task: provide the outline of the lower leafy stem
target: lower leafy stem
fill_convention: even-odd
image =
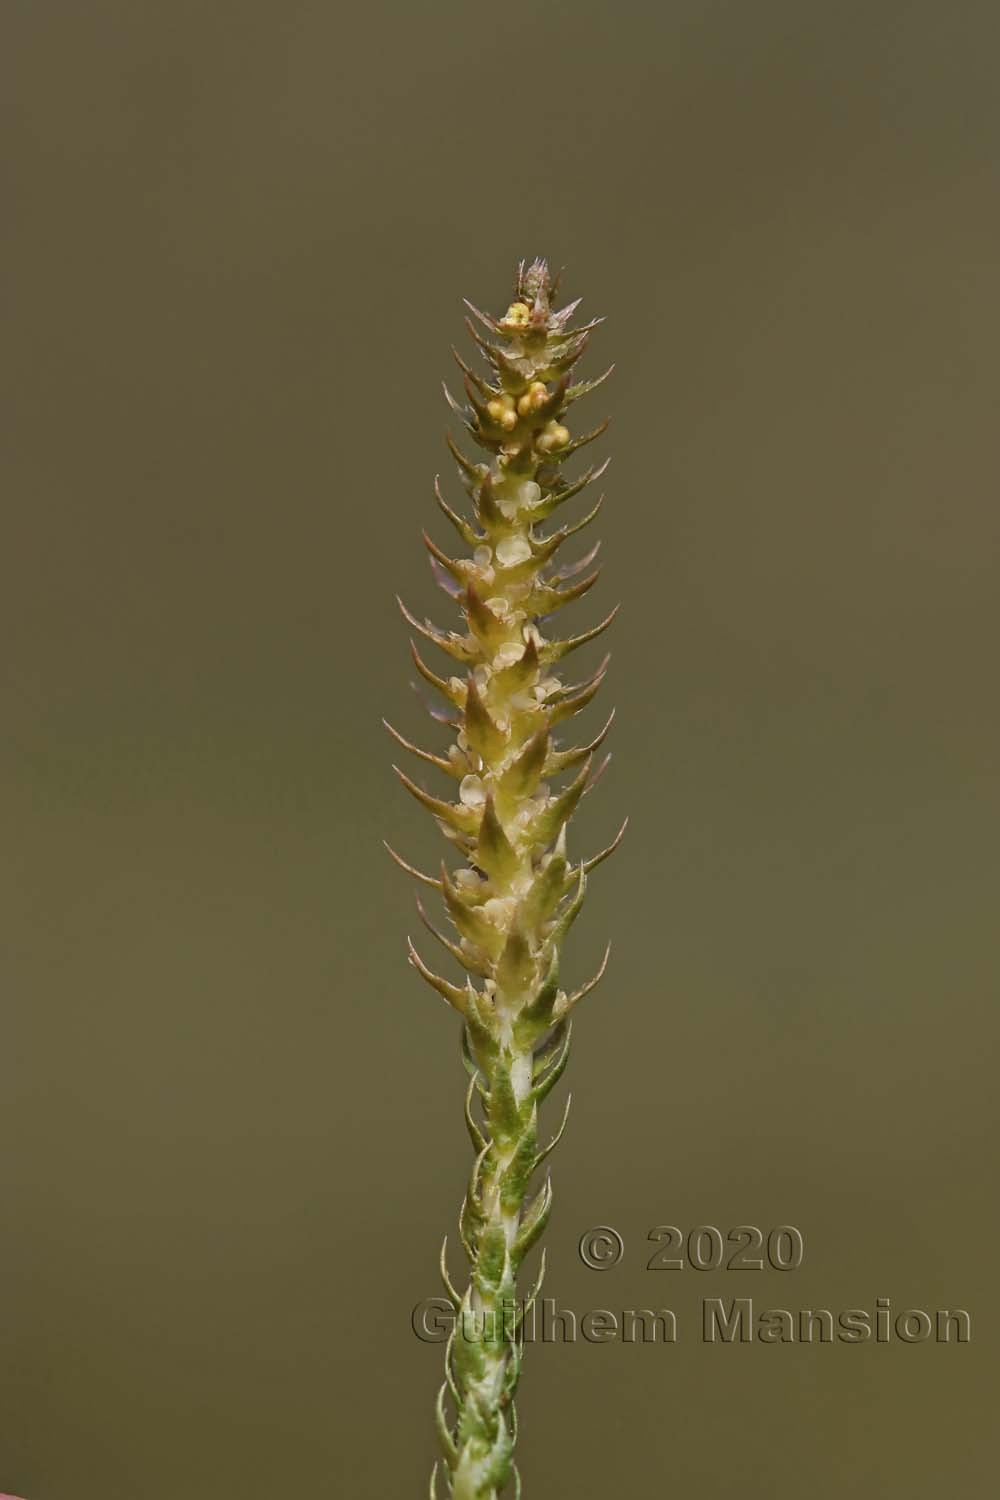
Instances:
[[[465,1241],[471,1263],[470,1283],[460,1305],[448,1353],[447,1379],[439,1406],[439,1431],[454,1500],[495,1500],[513,1474],[516,1492],[520,1490],[512,1456],[516,1427],[513,1398],[519,1372],[522,1311],[517,1302],[517,1272],[529,1246],[524,1237],[533,1211],[524,1212],[535,1158],[536,1104],[533,1095],[533,1058],[531,1050],[505,1047],[490,1069],[483,1107],[491,1134],[471,1181],[463,1215]],[[449,1392],[455,1407],[454,1428],[448,1427],[442,1402]]]

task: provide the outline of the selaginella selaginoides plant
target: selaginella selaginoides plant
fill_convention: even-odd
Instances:
[[[543,1263],[530,1292],[517,1283],[522,1264],[546,1225],[551,1203],[550,1179],[540,1171],[566,1122],[542,1145],[537,1112],[567,1065],[572,1011],[603,974],[569,993],[559,986],[560,949],[585,897],[587,874],[617,846],[573,865],[567,850],[567,823],[596,778],[595,758],[611,719],[588,745],[562,745],[563,728],[592,701],[607,671],[607,657],[586,680],[568,684],[561,675],[563,659],[604,632],[615,612],[583,633],[559,637],[553,627],[561,609],[586,595],[598,577],[591,567],[597,547],[566,566],[555,563],[561,545],[593,522],[601,503],[572,523],[544,526],[607,467],[564,478],[561,464],[602,433],[606,424],[575,438],[566,424],[574,404],[606,377],[574,383],[572,373],[597,323],[571,328],[575,303],[554,311],[555,284],[544,261],[518,268],[514,300],[496,319],[470,306],[469,331],[486,360],[481,374],[460,359],[468,405],[447,398],[484,457],[475,462],[448,439],[473,510],[472,521],[454,511],[436,485],[437,503],[465,547],[457,558],[425,536],[435,578],[461,611],[460,630],[443,630],[402,610],[412,629],[455,663],[440,676],[412,644],[416,670],[441,698],[427,706],[455,735],[445,755],[415,747],[387,725],[402,747],[453,780],[451,796],[438,796],[396,768],[403,785],[431,812],[462,864],[432,877],[394,859],[441,896],[454,936],[438,930],[420,908],[424,923],[465,973],[464,984],[437,975],[410,944],[410,962],[460,1015],[469,1080],[465,1113],[476,1156],[458,1225],[471,1272],[465,1292],[454,1289],[442,1248],[441,1271],[457,1315],[436,1410],[446,1489],[452,1500],[492,1500],[518,1479],[512,1453],[516,1432],[513,1398],[521,1361],[524,1311],[538,1291]]]

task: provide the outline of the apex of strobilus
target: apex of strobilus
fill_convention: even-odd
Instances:
[[[555,310],[557,282],[542,259],[518,267],[513,300],[497,318],[469,306],[468,329],[485,360],[481,374],[454,352],[464,377],[465,405],[444,394],[483,457],[471,458],[448,438],[472,511],[472,520],[454,510],[436,483],[436,502],[463,544],[457,557],[424,535],[435,577],[461,615],[459,629],[443,629],[400,609],[416,634],[451,659],[440,672],[411,644],[416,669],[440,698],[428,710],[454,736],[445,754],[419,748],[387,726],[402,748],[451,780],[447,795],[426,790],[397,767],[402,784],[431,812],[452,848],[438,875],[416,871],[392,851],[402,867],[440,895],[451,932],[438,930],[417,900],[424,925],[466,975],[463,984],[434,973],[410,942],[410,963],[462,1017],[463,1054],[469,1075],[465,1114],[476,1157],[458,1226],[471,1271],[465,1291],[457,1291],[441,1255],[442,1276],[456,1316],[436,1411],[446,1493],[454,1500],[492,1500],[520,1479],[512,1458],[516,1429],[513,1397],[521,1364],[523,1312],[540,1288],[545,1256],[529,1292],[517,1286],[522,1263],[545,1228],[551,1205],[550,1178],[539,1170],[563,1132],[569,1107],[553,1137],[541,1145],[537,1111],[567,1066],[572,1012],[605,971],[571,992],[560,987],[561,947],[583,904],[589,872],[617,847],[625,826],[608,849],[574,864],[567,849],[567,823],[608,762],[595,763],[614,714],[587,744],[564,743],[567,726],[595,697],[607,672],[607,656],[584,681],[565,682],[563,660],[604,633],[618,609],[578,634],[559,634],[563,607],[580,600],[597,583],[596,545],[566,564],[556,560],[561,547],[596,520],[603,497],[579,518],[562,522],[565,506],[604,474],[606,463],[568,479],[561,469],[566,460],[602,435],[608,422],[574,437],[571,423],[576,404],[608,376],[575,382],[572,374],[601,318],[572,328],[577,301]],[[436,1464],[430,1494],[438,1494]]]

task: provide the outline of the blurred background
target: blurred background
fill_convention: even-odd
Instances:
[[[603,707],[617,706],[613,768],[577,822],[576,853],[597,850],[632,813],[623,850],[596,878],[571,948],[570,978],[586,978],[612,935],[610,974],[581,1014],[571,1068],[575,1115],[555,1159],[548,1294],[570,1309],[673,1306],[677,1346],[550,1345],[530,1351],[520,1395],[527,1496],[690,1493],[776,1499],[991,1494],[995,1461],[998,759],[997,349],[1000,333],[996,5],[884,2],[459,5],[7,0],[1,24],[5,238],[3,643],[3,992],[0,1487],[35,1500],[212,1500],[425,1494],[441,1354],[409,1331],[413,1303],[437,1293],[437,1247],[454,1222],[469,1167],[456,1022],[404,964],[414,893],[381,849],[386,836],[421,866],[439,857],[434,828],[394,783],[381,714],[412,734],[421,724],[395,592],[451,623],[428,574],[419,527],[446,541],[430,492],[436,471],[456,501],[440,386],[463,334],[460,296],[502,310],[518,257],[548,254],[588,314],[605,313],[587,373],[618,363],[587,415],[612,414],[604,579],[580,626],[624,598]],[[971,1344],[704,1347],[696,1313],[703,1296],[752,1296],[759,1307],[968,1308]],[[647,1272],[652,1226],[798,1225],[805,1262],[794,1272]],[[586,1270],[575,1245],[595,1223],[618,1228],[626,1255],[613,1271]]]

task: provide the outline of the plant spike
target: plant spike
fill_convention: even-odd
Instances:
[[[489,368],[484,376],[456,357],[465,377],[466,407],[445,396],[488,461],[471,459],[447,438],[475,516],[471,522],[452,509],[435,483],[437,503],[472,555],[452,558],[424,533],[436,579],[460,604],[462,633],[419,621],[400,603],[408,624],[450,657],[441,677],[411,648],[417,670],[449,707],[431,714],[457,732],[445,757],[412,745],[387,725],[399,745],[459,782],[457,801],[448,802],[396,770],[405,787],[428,809],[466,863],[438,879],[415,870],[390,849],[401,869],[440,891],[457,939],[439,933],[419,907],[422,921],[467,972],[462,986],[435,974],[410,943],[410,963],[463,1019],[463,1050],[469,1077],[464,1117],[477,1154],[458,1226],[470,1264],[469,1284],[461,1296],[450,1280],[442,1247],[441,1274],[458,1316],[434,1413],[442,1454],[430,1483],[433,1496],[439,1470],[451,1500],[496,1500],[510,1484],[521,1494],[513,1453],[516,1430],[513,1397],[520,1369],[522,1308],[517,1303],[520,1266],[546,1225],[552,1200],[549,1179],[534,1176],[562,1135],[567,1116],[546,1144],[539,1140],[538,1106],[563,1073],[569,1050],[570,1013],[603,973],[568,995],[558,984],[561,944],[583,901],[587,874],[618,845],[572,867],[566,855],[566,828],[583,794],[596,780],[590,765],[611,721],[584,747],[560,746],[553,731],[589,704],[604,678],[607,658],[586,681],[565,685],[554,669],[564,655],[600,635],[616,614],[577,635],[545,635],[552,611],[579,598],[597,581],[594,572],[575,582],[595,553],[557,569],[552,562],[561,545],[595,516],[600,503],[575,524],[541,532],[543,520],[605,471],[606,463],[569,481],[560,473],[562,460],[604,432],[607,422],[574,440],[564,422],[567,408],[605,378],[569,385],[569,376],[599,319],[575,330],[568,325],[576,304],[553,310],[554,283],[544,260],[518,266],[514,300],[499,319],[469,307],[468,327]],[[572,772],[559,790],[542,778]],[[477,1121],[472,1103],[478,1094],[483,1118]]]

